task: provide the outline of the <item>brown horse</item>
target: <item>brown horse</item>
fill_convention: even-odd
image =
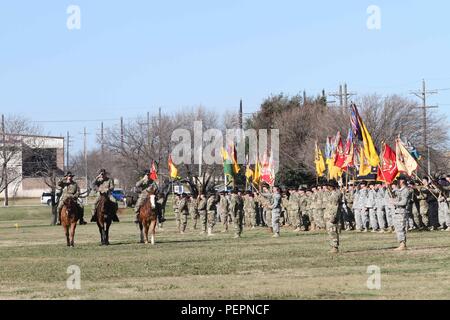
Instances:
[[[155,231],[157,223],[157,218],[156,209],[152,208],[151,201],[151,195],[154,195],[150,193],[147,196],[147,197],[142,205],[139,210],[139,223],[141,243],[149,244],[148,238],[148,234],[151,230],[151,244],[154,245],[155,243]]]
[[[115,205],[109,198],[107,194],[101,194],[99,201],[95,210],[95,215],[97,222],[97,224],[101,238],[101,245],[109,245],[109,229],[112,222],[112,216],[115,209]]]
[[[69,198],[65,199],[61,212],[60,220],[63,227],[65,231],[67,242],[67,246],[74,247],[74,239],[76,226],[80,216],[76,200],[70,196]]]

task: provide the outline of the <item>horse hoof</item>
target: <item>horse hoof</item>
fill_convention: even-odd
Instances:
[[[145,241],[145,244],[149,244],[149,242],[147,241]]]

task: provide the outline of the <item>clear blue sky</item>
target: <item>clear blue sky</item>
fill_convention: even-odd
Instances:
[[[347,81],[350,90],[362,94],[376,92],[381,94],[396,93],[407,94],[411,90],[420,88],[422,78],[426,78],[431,89],[450,88],[450,22],[450,3],[446,1],[380,1],[376,0],[322,1],[268,1],[262,0],[194,1],[108,1],[104,0],[38,1],[3,1],[0,6],[0,113],[19,113],[35,120],[98,119],[115,119],[121,116],[132,117],[149,111],[155,114],[160,106],[165,113],[199,105],[218,110],[236,108],[241,97],[244,101],[245,112],[255,111],[263,99],[271,93],[295,94],[305,89],[310,94],[317,94],[323,87],[327,92],[336,91],[340,82]],[[98,121],[82,123],[42,123],[46,132],[56,135],[71,131],[76,149],[82,148],[82,128],[86,125],[90,134],[89,146],[93,146],[94,135],[100,126]],[[72,4],[79,5],[81,12],[81,29],[70,31],[66,28],[67,7]],[[379,5],[381,12],[381,31],[369,30],[366,26],[368,5]],[[430,98],[430,104],[441,103],[440,113],[450,119],[450,89]]]

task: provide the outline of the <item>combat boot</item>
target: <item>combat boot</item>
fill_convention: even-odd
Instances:
[[[233,238],[236,239],[241,237],[240,234],[236,233]]]
[[[212,228],[208,228],[208,234],[206,235],[210,236],[214,236],[214,234],[212,232]]]
[[[405,242],[401,242],[399,247],[393,250],[396,251],[406,251],[407,249],[406,244]]]
[[[280,236],[280,234],[279,233],[275,233],[272,237],[273,238],[279,238]]]

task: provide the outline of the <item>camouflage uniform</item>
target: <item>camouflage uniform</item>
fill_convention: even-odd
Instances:
[[[442,229],[446,228],[448,232],[449,230],[450,232],[450,212],[448,203],[449,193],[450,187],[446,186],[448,187],[442,187],[443,190],[438,197],[439,209],[438,208],[439,218],[439,223]]]
[[[413,189],[412,198],[412,214],[414,223],[417,228],[422,229],[424,228],[424,224],[423,223],[422,218],[420,215],[420,205],[418,197],[419,193],[416,187]]]
[[[263,213],[264,224],[268,227],[272,227],[272,212],[270,208],[270,202],[271,194],[267,193],[261,193],[259,197],[259,200],[261,204]]]
[[[135,205],[135,213],[139,213],[139,210],[151,192],[154,195],[157,191],[157,185],[155,182],[151,181],[147,175],[146,175],[136,183],[136,188],[141,188],[141,192],[139,196]],[[153,198],[152,207],[154,208],[156,205],[155,201]]]
[[[359,215],[361,228],[360,231],[362,229],[367,231],[368,230],[369,218],[369,213],[367,209],[366,204],[368,197],[368,190],[366,189],[361,189],[359,193],[359,197],[358,201],[360,209],[360,213]]]
[[[426,229],[429,225],[429,211],[428,198],[432,196],[430,192],[425,188],[419,188],[417,198],[419,202],[419,213],[423,224]]]
[[[386,192],[384,188],[379,188],[376,193],[376,199],[375,197],[376,205],[376,216],[378,223],[380,229],[385,229],[386,227],[385,212],[385,202],[384,200],[385,196],[385,192]]]
[[[344,222],[345,228],[346,230],[350,230],[352,228],[352,224],[354,219],[353,214],[354,193],[354,191],[352,190],[347,190],[344,194],[343,196],[346,209],[344,211],[343,209],[344,217]]]
[[[271,200],[272,220],[272,224],[273,232],[275,236],[279,236],[280,232],[280,224],[281,204],[281,195],[278,193],[274,193]]]
[[[402,243],[406,244],[406,231],[407,233],[406,227],[407,213],[406,208],[408,203],[408,199],[409,193],[405,186],[395,191],[395,197],[393,200],[393,204],[395,207],[395,213],[393,217],[393,222],[397,236],[397,240]]]
[[[183,196],[178,202],[177,206],[178,208],[177,229],[182,233],[184,233],[186,229],[188,219],[189,211],[188,203],[187,198],[186,196]]]
[[[300,198],[298,193],[296,192],[290,194],[288,206],[290,223],[294,228],[298,228],[302,225],[300,209]]]
[[[378,223],[376,217],[376,192],[374,189],[370,188],[367,193],[367,198],[365,203],[365,207],[367,211],[369,216],[370,226],[371,227],[373,231],[375,231],[379,229]]]
[[[217,214],[216,201],[216,196],[211,194],[207,200],[207,208],[206,206],[207,213],[207,217],[206,221],[208,224],[208,233],[210,234],[215,224],[216,214]]]
[[[242,222],[243,218],[243,209],[242,211],[243,204],[242,200],[240,196],[236,194],[232,194],[230,200],[230,209],[233,216],[234,225],[235,233],[235,237],[240,237],[243,230]]]
[[[324,217],[326,225],[326,229],[329,236],[330,241],[330,245],[333,249],[337,250],[339,246],[339,230],[338,226],[339,218],[340,206],[342,202],[342,197],[341,192],[337,190],[335,190],[328,192],[323,192],[328,201],[326,203],[327,207],[325,208]]]
[[[316,226],[320,228],[321,229],[326,229],[326,227],[324,219],[324,211],[326,207],[327,201],[326,196],[326,192],[322,190],[318,191],[316,201],[316,216],[315,218]]]
[[[116,214],[117,208],[118,210],[118,205],[116,199],[112,196],[112,192],[114,189],[114,182],[112,178],[106,177],[98,177],[93,181],[92,185],[93,189],[98,191],[98,194],[95,200],[94,206],[93,206],[92,210],[92,214],[93,218],[95,215],[95,211],[99,202],[101,194],[106,194],[111,202],[115,205],[115,211],[113,214],[113,218],[114,216],[117,220],[115,221],[118,221]]]
[[[289,224],[289,213],[288,211],[289,201],[288,197],[286,193],[284,193],[282,194],[281,203],[280,224],[282,225],[286,225]]]
[[[386,216],[386,219],[388,227],[392,229],[394,226],[393,218],[395,214],[395,207],[393,204],[391,194],[389,190],[386,190],[385,194],[384,195],[384,200]],[[396,191],[393,191],[393,195],[395,192]]]
[[[253,228],[255,228],[257,224],[256,217],[256,211],[257,209],[255,200],[253,196],[251,195],[249,195],[247,200],[247,204],[246,221],[248,221],[248,225]]]
[[[191,197],[188,204],[189,211],[189,215],[190,213],[193,224],[193,229],[196,230],[197,228],[197,226],[198,220],[200,216],[198,212],[198,201],[196,198],[192,197]]]
[[[198,203],[198,210],[202,223],[202,234],[206,233],[207,227],[207,200],[205,196],[203,195],[201,195],[199,200]]]
[[[80,215],[81,215],[82,211],[84,210],[77,201],[80,194],[80,190],[78,184],[74,181],[69,182],[65,179],[59,181],[57,185],[62,190],[62,194],[60,198],[59,199],[57,209],[58,216],[60,217],[61,211],[64,204],[64,201],[68,198],[74,198],[77,204]]]
[[[218,213],[220,214],[221,220],[223,227],[223,232],[225,232],[228,230],[229,222],[229,202],[226,195],[220,195],[220,198],[218,206]]]

